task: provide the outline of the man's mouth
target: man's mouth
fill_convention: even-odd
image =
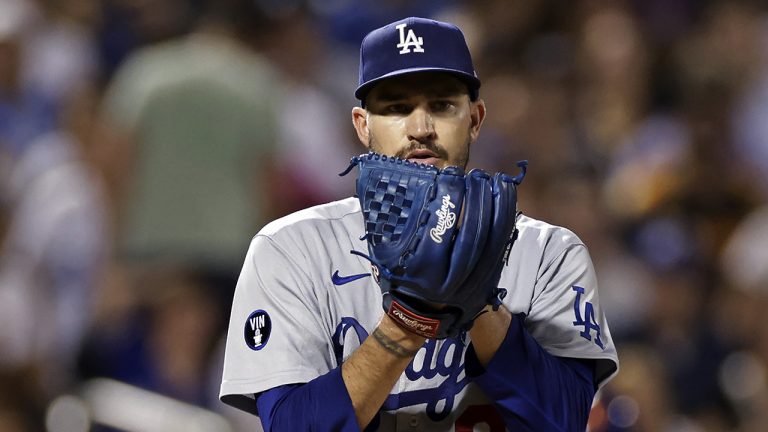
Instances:
[[[439,160],[439,156],[434,152],[430,150],[426,149],[418,149],[410,152],[406,154],[405,159],[410,160],[408,161],[419,163],[430,164],[435,165]]]

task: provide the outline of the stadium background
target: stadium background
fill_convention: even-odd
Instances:
[[[768,304],[768,9],[761,1],[729,0],[356,1],[348,0],[0,0],[0,431],[163,430],[255,430],[256,422],[223,406],[217,399],[228,300],[249,239],[263,223],[293,210],[350,195],[349,180],[334,177],[359,152],[349,118],[357,76],[357,45],[366,31],[405,16],[417,15],[452,21],[463,28],[473,52],[489,114],[470,164],[490,170],[512,170],[517,159],[530,159],[530,170],[521,192],[521,209],[529,215],[572,229],[588,244],[599,278],[601,297],[622,362],[620,375],[598,394],[589,431],[768,431],[768,326],[764,320]]]

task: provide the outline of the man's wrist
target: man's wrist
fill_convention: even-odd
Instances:
[[[418,349],[409,350],[394,340],[390,338],[382,331],[378,327],[372,332],[372,336],[383,348],[397,357],[406,358],[414,357],[418,350]]]
[[[412,357],[423,345],[426,338],[411,332],[398,325],[392,318],[385,314],[374,331],[372,335],[379,345],[389,352],[399,357],[407,356]]]
[[[506,336],[512,319],[511,313],[502,305],[496,312],[489,306],[481,315],[477,317],[470,332],[472,342],[475,352],[480,363],[484,368],[488,364],[495,354]]]

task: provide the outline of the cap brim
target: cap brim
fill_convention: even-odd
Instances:
[[[373,86],[386,79],[398,76],[415,73],[424,72],[442,72],[451,74],[467,83],[471,91],[475,92],[479,89],[481,84],[478,78],[463,71],[449,68],[425,67],[420,68],[410,68],[394,71],[366,82],[361,85],[356,89],[354,94],[357,99],[364,103],[364,98]]]

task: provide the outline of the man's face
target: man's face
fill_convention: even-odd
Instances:
[[[458,79],[446,73],[415,73],[382,81],[371,90],[366,99],[366,109],[355,107],[352,113],[354,124],[361,142],[375,152],[423,163],[432,164],[440,168],[451,165],[466,168],[470,144],[476,141],[486,110],[482,101],[470,102],[467,87]]]

